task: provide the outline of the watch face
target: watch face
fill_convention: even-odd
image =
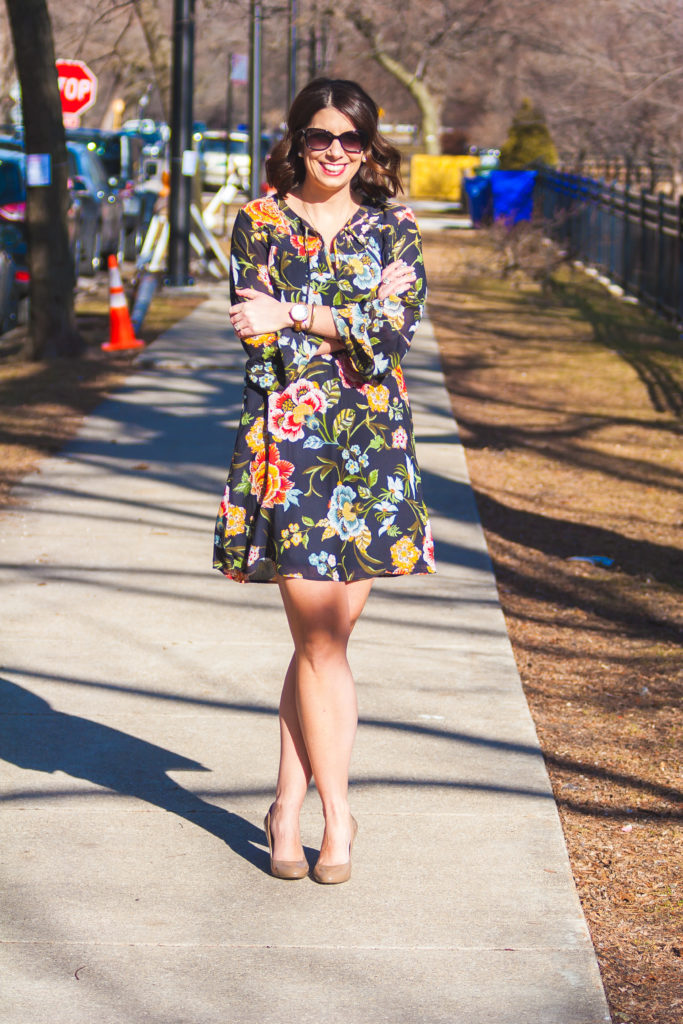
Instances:
[[[293,320],[302,321],[306,319],[308,311],[306,306],[302,304],[294,304],[291,308],[290,314]]]

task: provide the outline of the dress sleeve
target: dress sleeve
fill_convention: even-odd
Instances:
[[[385,229],[389,237],[384,242],[383,267],[401,259],[416,271],[416,280],[407,292],[381,300],[377,296],[377,285],[371,295],[350,303],[347,296],[342,304],[331,307],[334,321],[353,367],[362,379],[369,380],[383,376],[389,369],[398,365],[408,351],[414,333],[422,317],[426,295],[426,282],[420,234],[411,211],[405,207],[392,207],[387,210]]]
[[[318,346],[292,327],[260,335],[242,338],[241,343],[247,354],[246,374],[249,380],[260,389],[269,392],[279,389],[298,377],[300,371]],[[231,303],[235,304],[241,301],[236,289],[249,288],[280,298],[273,285],[269,267],[269,259],[275,244],[271,233],[265,225],[253,221],[247,210],[243,209],[238,212],[234,225],[231,240]]]

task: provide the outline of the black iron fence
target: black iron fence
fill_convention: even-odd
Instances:
[[[535,202],[537,212],[544,220],[548,234],[567,250],[572,257],[595,267],[648,307],[677,322],[683,322],[683,198],[676,202],[663,195],[625,189],[590,179],[551,171],[541,171],[537,177]]]

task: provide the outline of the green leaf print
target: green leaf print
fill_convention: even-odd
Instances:
[[[341,386],[339,382],[335,380],[328,380],[323,384],[322,389],[330,404],[336,404],[339,400],[341,396]]]
[[[376,435],[370,443],[368,447],[371,449],[378,450],[386,445],[383,439],[380,435]]]
[[[353,426],[355,421],[356,415],[355,411],[351,409],[344,409],[336,416],[333,425],[333,433],[335,438],[344,430],[350,430]]]
[[[234,491],[247,495],[251,494],[251,486],[250,475],[248,471],[244,470],[239,484],[234,487]]]
[[[368,477],[368,484],[370,488],[374,487],[376,485],[378,478],[378,471],[375,467],[370,473]]]
[[[303,525],[309,527],[315,527],[315,521],[311,517],[307,516],[303,516],[302,521]]]

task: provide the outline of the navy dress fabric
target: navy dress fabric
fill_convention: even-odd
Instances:
[[[263,582],[279,576],[345,581],[435,571],[433,545],[415,453],[410,407],[401,364],[423,312],[426,288],[420,237],[411,210],[399,204],[365,201],[327,248],[319,234],[278,196],[251,201],[238,213],[231,238],[232,303],[240,301],[235,288],[252,287],[287,302],[312,302],[330,307],[345,350],[333,354],[315,355],[321,338],[291,328],[242,340],[247,354],[243,409],[225,491],[216,522],[213,566],[234,580]],[[383,266],[400,259],[414,267],[417,277],[409,292],[380,300],[377,296]]]

